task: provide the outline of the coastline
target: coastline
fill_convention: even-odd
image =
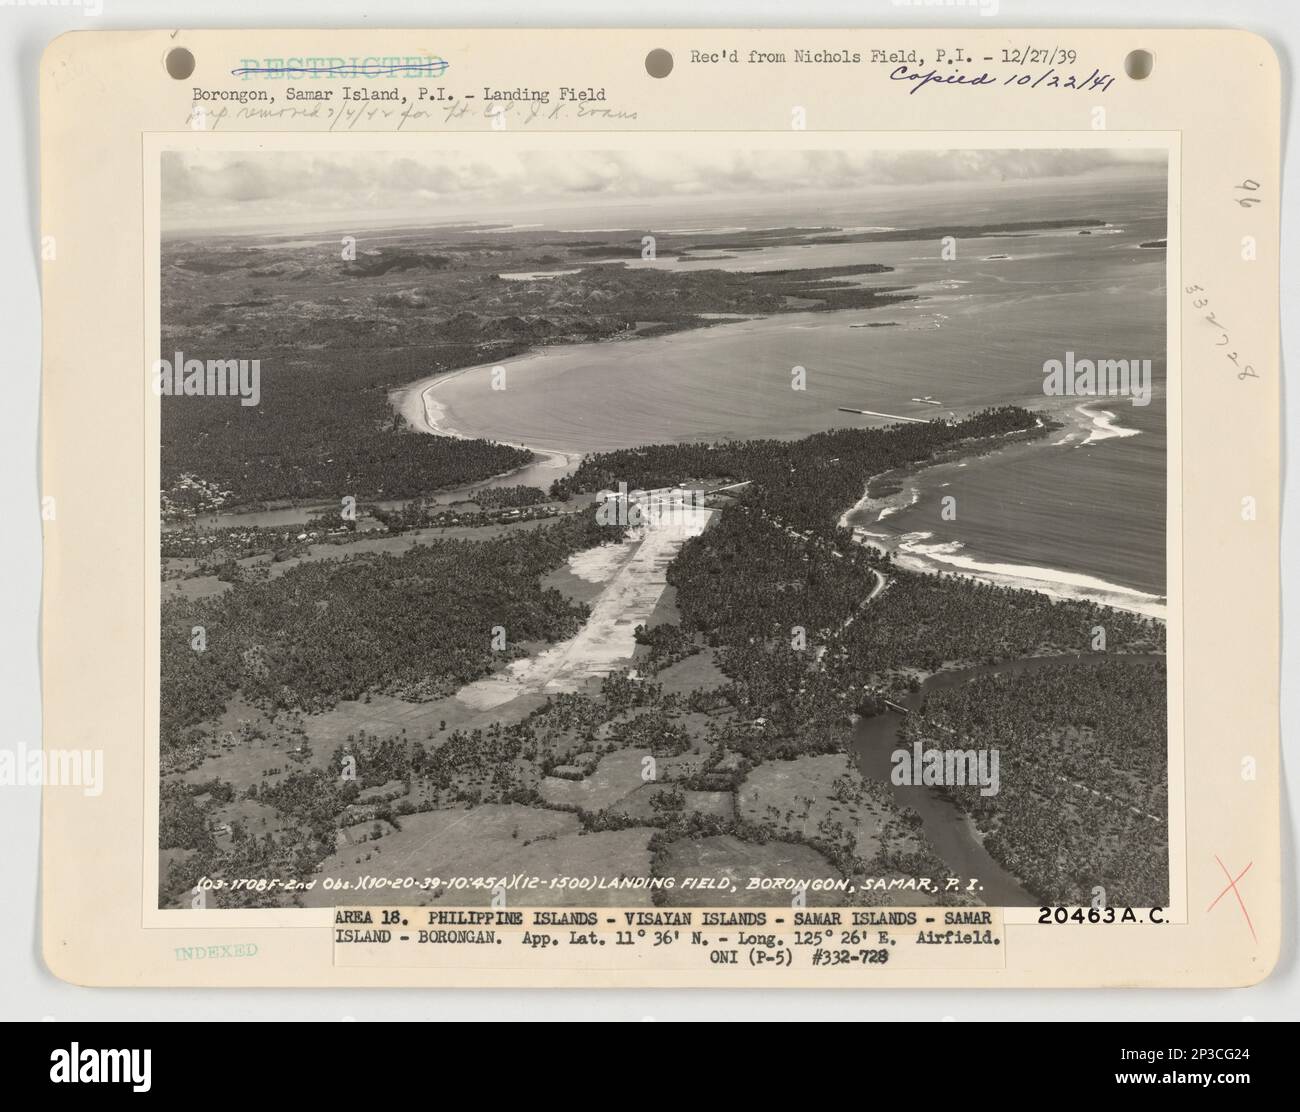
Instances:
[[[900,500],[909,493],[907,488],[881,498],[872,498],[869,487],[883,476],[869,476],[863,497],[842,515],[838,524],[852,530],[856,541],[889,551],[900,568],[921,572],[964,576],[994,586],[1035,591],[1057,600],[1086,601],[1134,613],[1163,622],[1167,619],[1166,598],[1083,573],[1057,568],[1013,563],[966,552],[960,539],[935,542],[932,534],[923,532],[901,533],[878,532],[849,519],[874,512],[877,523],[901,508]],[[439,384],[482,368],[473,366],[419,379],[394,391],[390,398],[411,427],[418,431],[464,439],[466,435],[448,425],[446,408],[433,395]],[[1081,444],[1136,435],[1138,431],[1116,426],[1114,414],[1107,411],[1092,412],[1087,402],[1071,407],[1088,434]],[[556,479],[574,470],[584,455],[499,441],[535,452],[542,460],[509,474],[517,475],[533,466],[551,472]],[[1079,432],[1071,430],[1059,439],[1030,441],[1020,439],[1010,442],[1042,448],[1072,443]],[[943,461],[932,461],[909,472],[915,474]]]
[[[475,365],[421,378],[393,390],[389,396],[391,402],[413,431],[459,439],[473,439],[448,425],[446,407],[434,398],[434,391],[441,384],[480,369],[483,365]],[[501,444],[532,452],[535,457],[533,461],[473,485],[477,487],[511,477],[519,477],[532,470],[538,471],[538,478],[559,479],[575,470],[583,458],[583,453],[558,451],[505,440],[495,440]],[[541,489],[550,489],[547,482]]]
[[[531,452],[535,458],[530,462],[470,483],[463,483],[404,498],[379,500],[373,504],[385,509],[396,509],[422,498],[436,498],[468,493],[513,479],[521,485],[537,485],[548,492],[550,482],[571,472],[581,463],[582,453],[567,453],[498,439],[501,444]],[[314,515],[337,508],[332,502],[277,500],[269,503],[204,512],[185,522],[163,522],[163,530],[179,531],[196,523],[208,528],[271,527],[302,525]],[[444,420],[445,408],[431,397],[431,391],[438,383],[481,368],[477,365],[424,377],[389,391],[389,402],[415,432],[461,439],[475,439],[448,426]],[[536,480],[533,484],[523,483],[525,477]]]
[[[960,554],[961,541],[926,544],[929,534],[908,534],[894,555],[895,563],[908,570],[965,576],[998,587],[1032,590],[1060,601],[1085,601],[1141,615],[1162,622],[1167,621],[1167,606],[1164,598],[1105,581],[1097,577],[1051,568],[983,560],[974,556]]]
[[[837,524],[852,531],[856,542],[889,552],[898,567],[922,573],[963,576],[992,586],[1035,591],[1059,601],[1085,601],[1141,615],[1163,623],[1167,621],[1167,597],[1082,572],[1042,565],[1019,563],[969,549],[962,537],[937,538],[929,530],[897,531],[884,524],[888,518],[920,500],[919,485],[902,481],[896,489],[873,497],[871,486],[886,478],[913,479],[932,468],[953,461],[935,460],[916,466],[869,477],[862,498],[842,514]],[[1014,441],[983,454],[1001,453],[1016,443],[1038,451],[1072,444],[1080,447],[1109,439],[1136,436],[1141,431],[1117,426],[1115,414],[1106,411],[1092,412],[1089,401],[1069,408],[1075,416],[1075,425],[1058,438]],[[966,459],[956,465],[962,468],[972,461]]]
[[[875,532],[849,520],[851,515],[876,510],[878,522],[897,510],[908,489],[877,499],[869,494],[871,484],[882,476],[870,476],[863,498],[841,516],[839,525],[852,529],[856,541],[890,551],[898,565],[908,570],[949,575],[963,575],[994,586],[1032,590],[1058,600],[1088,601],[1165,622],[1167,614],[1165,598],[1078,572],[988,559],[962,552],[963,544],[959,539],[932,543],[932,534],[922,532],[897,534]],[[421,379],[394,392],[395,404],[412,428],[432,434],[466,438],[447,423],[446,408],[433,396],[438,384],[480,368],[470,367]],[[571,471],[580,461],[583,453],[568,453],[516,444],[545,458],[542,464],[525,465],[520,471],[537,466],[553,469],[558,477]],[[1113,414],[1093,414],[1085,404],[1072,407],[1094,427],[1114,421]],[[1028,441],[1039,448],[1070,442],[1073,432],[1059,440]],[[1101,438],[1136,435],[1136,430],[1109,430]],[[933,460],[916,472],[935,464]]]
[[[873,498],[871,486],[890,473],[868,477],[862,498],[840,516],[839,524],[852,530],[857,541],[889,551],[899,567],[919,572],[963,576],[994,586],[1035,591],[1056,600],[1084,601],[1129,612],[1163,622],[1167,620],[1167,597],[1080,570],[1022,562],[968,547],[969,541],[959,536],[936,538],[930,531],[894,529],[883,524],[890,516],[916,501],[920,492],[905,482],[899,490]],[[976,466],[979,459],[1020,445],[1037,452],[1052,447],[1093,448],[1108,441],[1118,441],[1141,435],[1142,430],[1124,426],[1115,407],[1105,408],[1109,398],[1070,398],[1064,407],[1048,415],[1064,422],[1061,434],[1030,439],[1017,434],[1004,445],[993,445],[978,456],[955,462],[957,467]],[[436,396],[439,385],[472,373],[481,373],[487,364],[479,364],[425,377],[392,390],[390,400],[412,429],[430,434],[470,438],[450,424],[448,409]],[[534,468],[539,474],[532,484],[548,488],[550,481],[573,471],[587,452],[563,451],[503,440],[496,441],[531,451],[540,459],[508,474],[516,480]],[[910,477],[952,460],[934,460],[893,474]],[[534,358],[545,353],[536,349],[502,362]]]
[[[1101,405],[1102,400],[1084,402],[1072,408],[1082,418],[1080,429],[1067,433],[1057,444],[1073,443],[1075,436],[1079,433],[1085,434],[1078,446],[1086,446],[1117,438],[1123,439],[1140,435],[1142,430],[1121,426],[1118,422],[1118,417],[1115,409],[1092,409]]]

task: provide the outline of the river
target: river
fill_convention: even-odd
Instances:
[[[982,886],[979,899],[986,905],[1007,907],[1040,906],[1041,901],[1023,888],[1018,880],[993,858],[983,845],[970,819],[937,788],[924,786],[902,786],[891,783],[891,753],[900,746],[899,734],[905,714],[888,709],[884,714],[859,719],[853,733],[851,753],[863,777],[890,784],[897,805],[913,809],[921,818],[922,828],[935,853],[949,866],[952,877],[977,878]],[[1109,654],[1099,653],[1027,658],[936,673],[921,683],[920,689],[894,701],[913,712],[919,710],[931,693],[963,684],[983,675],[1031,672],[1068,662],[1081,667],[1095,666],[1105,662],[1141,663],[1166,660],[1157,654]]]

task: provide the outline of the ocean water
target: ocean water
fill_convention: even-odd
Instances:
[[[1005,585],[1035,587],[1163,617],[1165,589],[1164,435],[1153,431],[1084,443],[1098,432],[1096,419],[1119,409],[1088,405],[1083,413],[1059,413],[1064,427],[1044,442],[1015,446],[982,458],[938,465],[906,478],[901,492],[887,500],[869,501],[846,515],[845,522],[860,529],[864,538],[891,551],[907,566],[976,575]],[[955,519],[945,518],[943,498],[954,497]],[[1120,421],[1130,416],[1119,408]]]
[[[730,260],[659,259],[650,265],[681,268],[786,269],[876,262],[896,270],[862,278],[869,287],[908,287],[918,301],[865,311],[800,312],[645,339],[548,348],[506,363],[506,390],[492,390],[490,366],[427,382],[431,410],[445,429],[573,454],[647,443],[765,436],[796,437],[830,428],[882,425],[887,421],[838,411],[843,406],[927,419],[1013,401],[1041,411],[1063,425],[1043,443],[922,471],[891,504],[861,503],[846,519],[917,565],[985,574],[996,580],[1041,585],[1154,611],[1165,592],[1166,422],[1166,254],[1139,244],[1166,237],[1165,182],[1147,176],[1111,181],[1103,191],[1071,181],[941,192],[873,206],[832,206],[790,224],[873,228],[1041,219],[1102,219],[1107,226],[1082,236],[1077,227],[1038,234],[958,240],[956,260],[942,259],[938,240],[803,246],[735,252]],[[1137,407],[1127,399],[1054,398],[1043,395],[1043,363],[1069,352],[1080,358],[1151,359],[1153,384],[1151,404]],[[711,227],[771,226],[772,221],[729,213]],[[956,497],[956,520],[940,515],[944,495]],[[805,390],[790,388],[795,366],[805,368]],[[910,400],[928,395],[942,403],[937,407]]]

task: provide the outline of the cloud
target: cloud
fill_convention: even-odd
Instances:
[[[344,216],[351,222],[438,211],[440,217],[490,221],[521,210],[673,199],[807,193],[889,186],[920,186],[946,182],[995,182],[1078,176],[1144,163],[1150,173],[1163,166],[1164,152],[1084,149],[930,150],[849,151],[843,150],[718,150],[644,151],[531,150],[475,154],[438,152],[342,154],[298,151],[220,152],[164,152],[161,171],[164,228],[316,222]]]

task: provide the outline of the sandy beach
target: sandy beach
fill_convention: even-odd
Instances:
[[[890,519],[919,504],[923,491],[931,496],[949,485],[938,476],[946,468],[960,471],[981,466],[980,459],[936,464],[903,477],[898,490],[875,498],[868,492],[840,518],[840,526],[853,529],[855,540],[891,553],[899,567],[927,573],[958,574],[1000,587],[1035,590],[1052,598],[1088,601],[1164,621],[1167,616],[1166,597],[1081,572],[990,558],[970,549],[965,541],[955,538],[940,539],[930,530],[895,528]],[[1014,445],[1014,451],[1027,453],[1026,466],[1032,467],[1035,453],[1088,446],[1112,439],[1124,439],[1139,435],[1140,430],[1120,426],[1114,413],[1084,402],[1062,413],[1068,422],[1059,436]]]
[[[459,370],[426,377],[395,390],[390,395],[390,401],[411,428],[417,431],[461,439],[469,438],[448,424],[446,409],[437,396],[439,385],[481,368],[469,367]],[[500,439],[496,442],[532,451],[536,458],[533,463],[495,478],[492,483],[475,485],[500,485],[506,478],[517,484],[536,486],[548,491],[551,482],[572,472],[581,461],[582,453],[552,450]]]

